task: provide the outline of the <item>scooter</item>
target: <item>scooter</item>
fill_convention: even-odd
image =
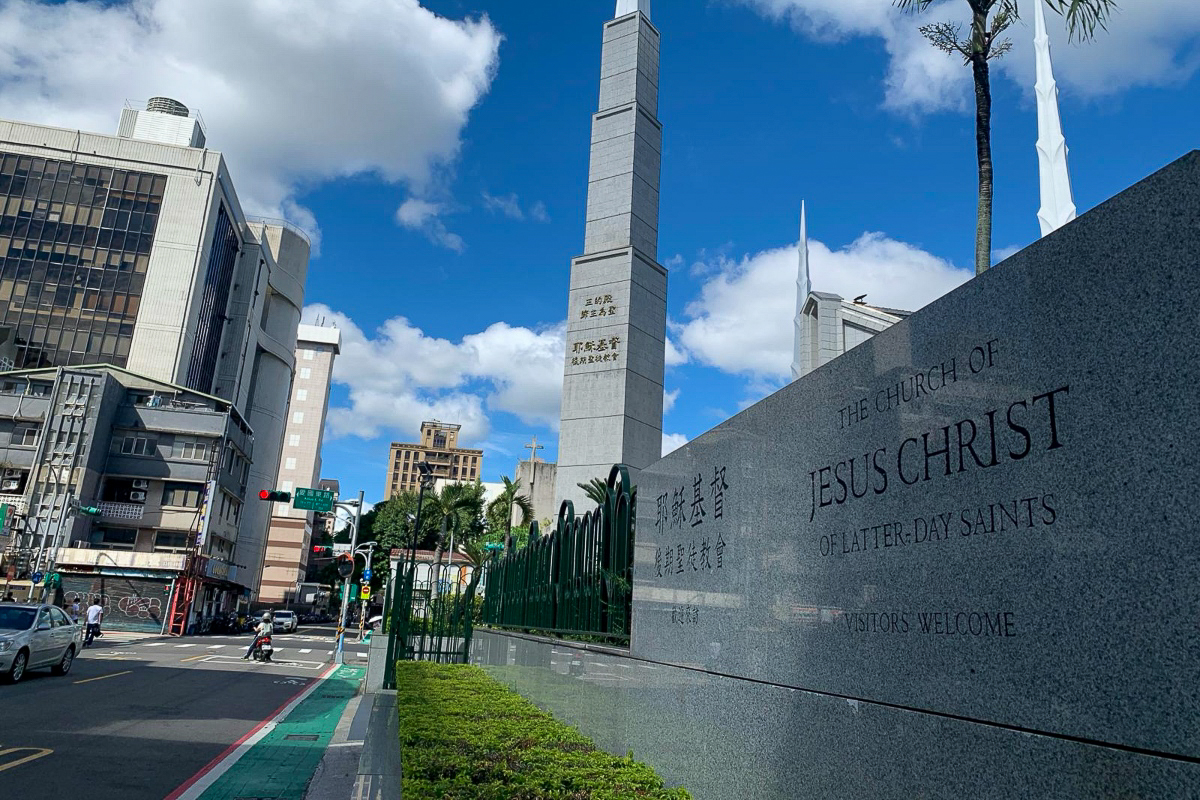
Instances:
[[[271,662],[273,650],[271,635],[264,635],[258,639],[257,643],[252,651],[251,655],[254,661]]]

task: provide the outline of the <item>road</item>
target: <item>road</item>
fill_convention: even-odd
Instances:
[[[144,639],[113,632],[82,653],[68,676],[55,678],[49,671],[32,671],[17,685],[0,685],[0,784],[6,797],[86,797],[90,800],[163,798],[290,701],[333,662],[333,627],[305,627],[292,634],[275,634],[276,664],[260,664],[240,660],[251,640],[250,635]],[[365,663],[367,646],[347,643],[346,664]]]

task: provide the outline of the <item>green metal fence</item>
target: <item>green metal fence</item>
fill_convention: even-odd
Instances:
[[[483,621],[490,626],[574,637],[598,637],[616,644],[628,644],[630,634],[635,496],[627,468],[623,465],[613,466],[606,484],[606,499],[594,510],[577,517],[572,502],[564,501],[560,509],[556,529],[548,536],[540,536],[534,521],[527,546],[494,558],[485,565]]]

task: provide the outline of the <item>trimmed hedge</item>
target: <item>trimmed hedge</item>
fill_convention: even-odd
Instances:
[[[597,749],[590,740],[492,679],[480,668],[464,665],[443,665],[424,662],[398,662],[396,672],[405,800],[623,800],[630,797],[651,800],[691,800],[685,789],[666,789],[652,769],[629,758],[613,756]]]

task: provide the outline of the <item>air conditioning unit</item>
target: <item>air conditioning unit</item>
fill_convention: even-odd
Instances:
[[[19,489],[20,484],[20,480],[5,480],[0,483],[0,491],[15,491]]]
[[[18,469],[5,469],[3,475],[4,478],[19,478],[23,476],[23,472]]]
[[[136,479],[132,481],[132,489],[140,489],[144,490],[149,488],[149,480],[143,479]]]
[[[144,503],[146,499],[147,495],[145,491],[134,491],[129,494],[131,502],[135,502]]]

